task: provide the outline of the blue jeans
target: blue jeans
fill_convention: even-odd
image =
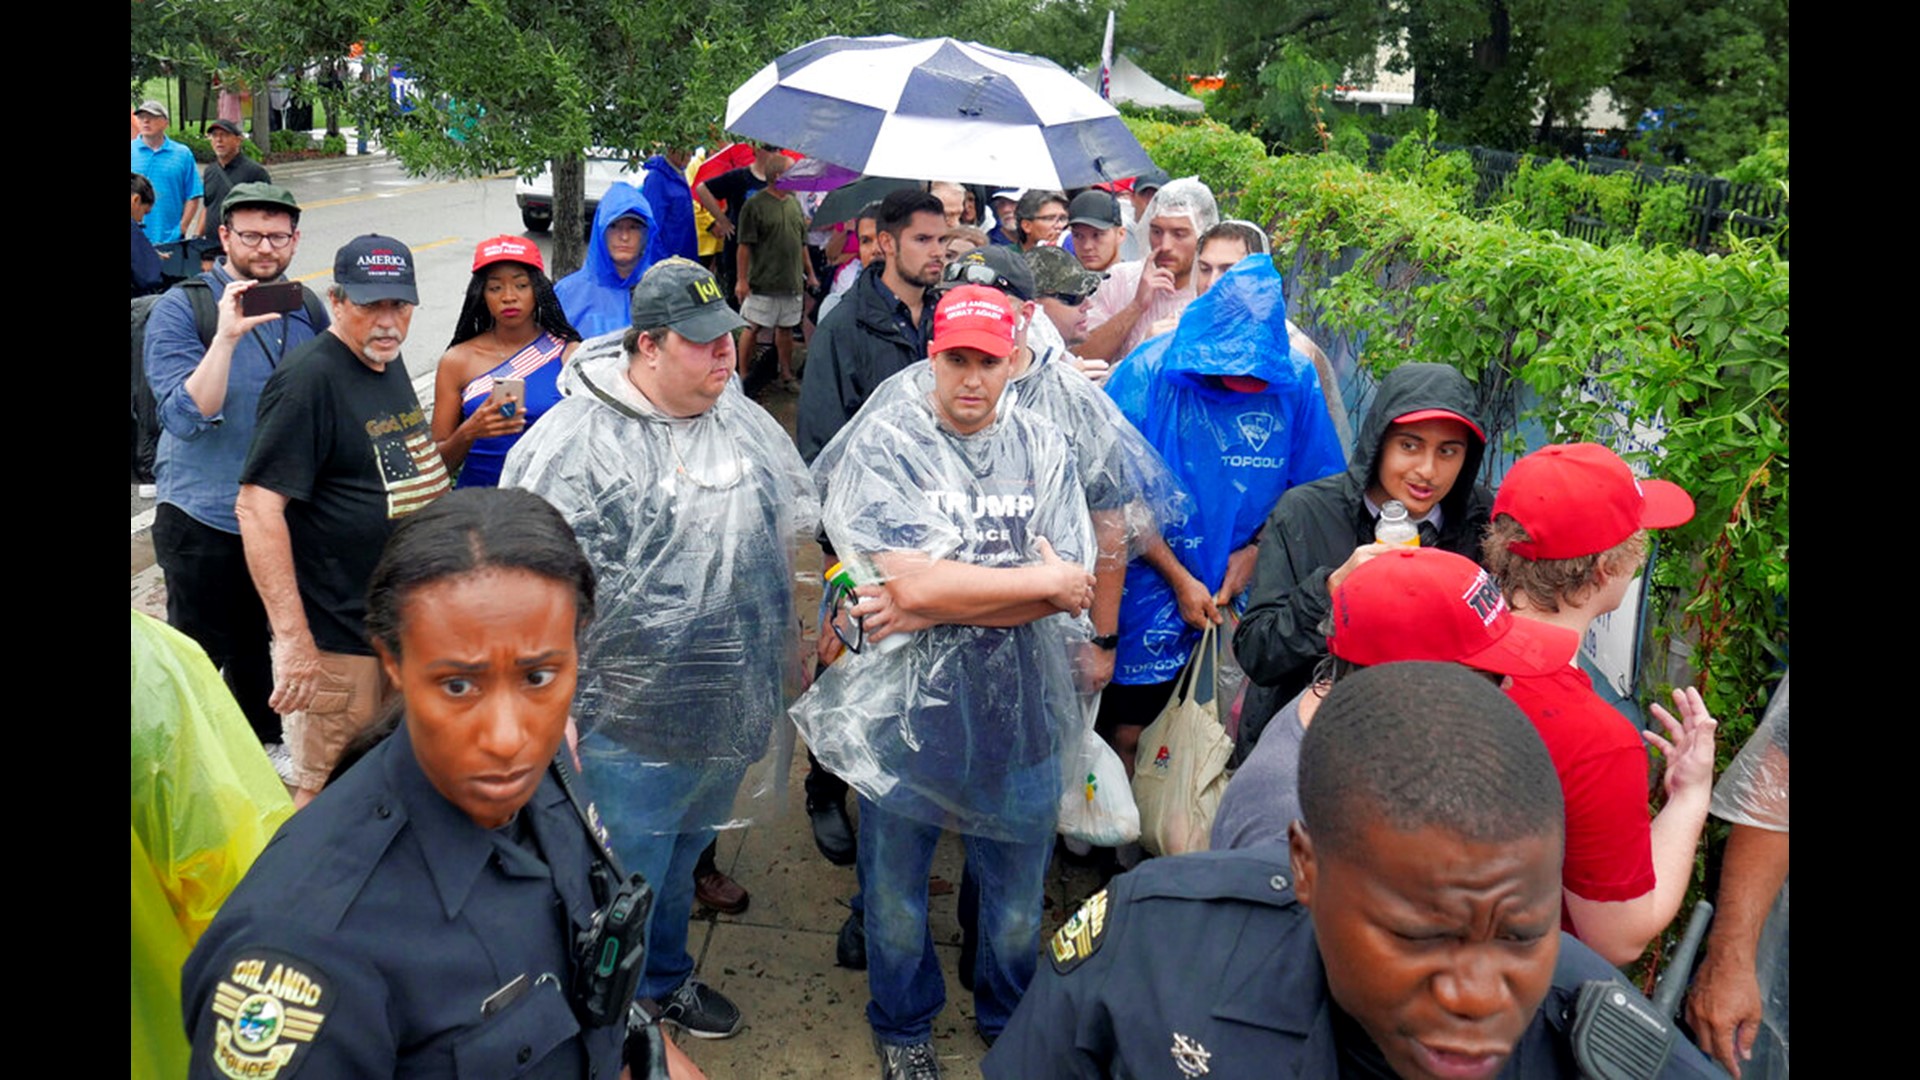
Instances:
[[[609,834],[609,841],[627,873],[640,872],[655,892],[647,931],[645,969],[637,995],[664,1002],[691,974],[695,965],[687,947],[694,888],[692,874],[701,853],[715,836],[713,825],[727,821],[746,766],[723,772],[712,766],[651,761],[596,733],[582,737],[579,744],[583,780]]]
[[[933,1020],[945,1005],[945,988],[928,925],[928,876],[942,827],[886,811],[863,796],[859,824],[858,869],[867,945],[870,1025],[882,1043],[909,1044],[931,1041]],[[1026,844],[965,835],[967,870],[979,884],[978,951],[975,966],[976,1027],[984,1037],[997,1038],[1036,973],[1045,875],[1052,849],[1051,835]]]

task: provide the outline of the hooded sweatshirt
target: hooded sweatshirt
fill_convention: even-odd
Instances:
[[[1268,700],[1277,708],[1308,684],[1314,667],[1326,651],[1325,638],[1317,628],[1330,611],[1328,576],[1359,546],[1373,541],[1376,518],[1363,497],[1373,478],[1382,445],[1393,418],[1424,409],[1444,409],[1481,424],[1474,386],[1456,370],[1443,364],[1409,363],[1393,370],[1380,382],[1347,470],[1286,492],[1265,523],[1247,612],[1233,638],[1236,659],[1255,684],[1272,689]],[[1472,435],[1457,481],[1440,502],[1443,524],[1436,539],[1423,530],[1422,542],[1479,561],[1481,538],[1490,516],[1493,494],[1475,480],[1484,456],[1485,443]],[[1275,708],[1259,708],[1251,688],[1241,727],[1256,734]]]
[[[625,182],[614,182],[598,204],[588,250],[583,267],[555,283],[555,292],[570,323],[585,339],[628,327],[631,322],[630,293],[657,256],[655,215],[650,204],[639,188]],[[607,247],[606,232],[619,217],[635,215],[645,223],[648,237],[638,262],[630,273],[621,276]]]
[[[1230,553],[1252,541],[1277,500],[1292,487],[1339,472],[1343,458],[1312,362],[1289,347],[1282,277],[1265,254],[1243,258],[1206,293],[1187,306],[1175,331],[1147,341],[1114,370],[1105,387],[1123,413],[1153,445],[1194,499],[1191,515],[1162,529],[1165,541],[1187,571],[1213,591],[1223,586]],[[1175,593],[1159,571],[1138,558],[1128,568],[1120,611],[1120,638],[1113,681],[1125,685],[1155,684],[1177,678],[1200,634],[1182,620]],[[1243,376],[1265,381],[1265,388],[1251,393],[1219,386],[1213,376]]]

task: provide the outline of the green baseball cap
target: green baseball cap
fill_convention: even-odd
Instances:
[[[244,206],[279,209],[287,211],[297,217],[302,211],[289,189],[267,182],[251,181],[235,185],[221,204],[220,212],[224,214]]]
[[[632,327],[643,330],[664,326],[691,341],[705,344],[748,324],[726,302],[722,289],[712,274],[695,262],[677,256],[662,261],[649,268],[633,291],[631,301]]]

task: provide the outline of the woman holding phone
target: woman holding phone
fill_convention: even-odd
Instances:
[[[522,237],[503,235],[481,241],[476,248],[470,284],[450,347],[438,363],[431,430],[447,470],[456,475],[455,487],[496,486],[506,454],[525,429],[561,398],[556,379],[581,338],[562,312],[536,244]]]

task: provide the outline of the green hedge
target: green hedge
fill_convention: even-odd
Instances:
[[[1663,456],[1653,469],[1693,493],[1699,509],[1691,524],[1665,532],[1654,597],[1653,632],[1682,635],[1721,732],[1723,762],[1751,730],[1788,640],[1788,264],[1764,243],[1736,242],[1724,256],[1631,245],[1603,248],[1547,230],[1463,213],[1457,172],[1443,164],[1438,192],[1429,189],[1436,159],[1406,163],[1421,182],[1366,172],[1340,155],[1266,157],[1247,138],[1213,124],[1134,126],[1146,150],[1173,175],[1197,173],[1216,189],[1228,211],[1266,225],[1276,238],[1276,260],[1313,299],[1323,330],[1365,340],[1359,362],[1376,375],[1413,360],[1449,363],[1484,385],[1518,379],[1538,393],[1543,404],[1517,420],[1538,420],[1555,439],[1611,441],[1624,424],[1664,423]]]
[[[1675,638],[1690,646],[1694,678],[1720,725],[1718,769],[1743,745],[1787,656],[1789,595],[1788,394],[1789,264],[1765,241],[1730,240],[1726,254],[1703,255],[1669,245],[1601,247],[1527,224],[1555,218],[1496,215],[1485,220],[1465,211],[1457,161],[1418,155],[1396,165],[1400,176],[1369,173],[1339,154],[1272,158],[1247,148],[1248,139],[1214,124],[1133,126],[1147,151],[1173,175],[1197,173],[1222,197],[1223,210],[1264,224],[1275,238],[1275,260],[1316,310],[1318,331],[1363,342],[1358,361],[1375,376],[1414,360],[1457,366],[1492,399],[1516,379],[1539,394],[1539,405],[1507,420],[1504,451],[1517,452],[1516,423],[1536,420],[1557,441],[1590,440],[1620,445],[1619,435],[1638,424],[1664,424],[1653,474],[1675,481],[1695,497],[1698,512],[1689,524],[1662,532],[1649,624],[1658,657]],[[1645,700],[1666,700],[1657,665],[1643,681]]]

